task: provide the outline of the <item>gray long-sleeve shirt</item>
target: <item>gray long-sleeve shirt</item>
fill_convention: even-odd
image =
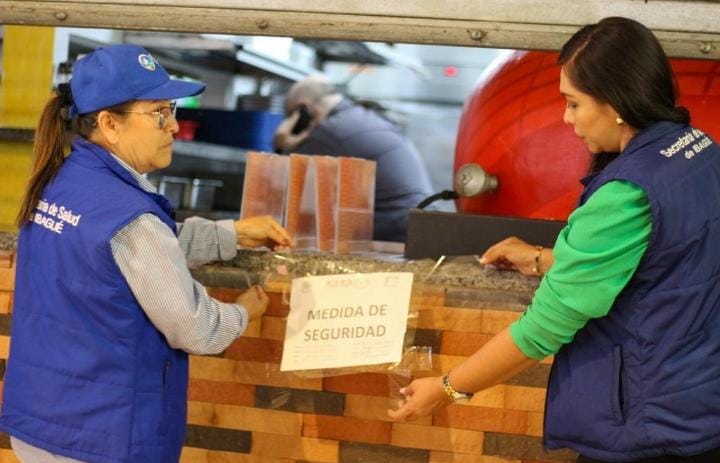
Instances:
[[[246,329],[248,318],[247,312],[242,306],[219,302],[208,295],[203,285],[193,279],[188,268],[212,261],[232,259],[236,253],[236,233],[232,220],[214,222],[199,218],[191,218],[179,225],[179,237],[155,215],[143,214],[117,232],[111,241],[111,249],[117,264],[139,304],[153,324],[165,337],[170,346],[194,354],[210,354],[222,352]],[[119,158],[114,158],[130,172],[144,190],[155,192],[154,186]]]

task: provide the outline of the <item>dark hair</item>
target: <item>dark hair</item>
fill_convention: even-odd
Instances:
[[[585,26],[575,33],[561,48],[558,61],[575,87],[599,101],[611,105],[628,125],[640,131],[656,122],[665,120],[686,124],[691,120],[687,108],[676,106],[677,86],[669,61],[658,40],[648,28],[636,21],[621,17],[608,17],[595,24]],[[612,152],[605,155],[593,156],[593,161],[604,165],[591,167],[591,171],[599,170],[617,155]]]
[[[30,177],[21,207],[16,219],[16,224],[21,227],[30,220],[45,187],[55,176],[64,162],[66,149],[73,137],[77,135],[88,139],[97,126],[97,117],[100,111],[71,117],[72,98],[68,84],[61,84],[54,92],[46,104],[40,117],[36,131],[32,157]],[[134,103],[132,101],[106,109],[112,112],[125,110]]]

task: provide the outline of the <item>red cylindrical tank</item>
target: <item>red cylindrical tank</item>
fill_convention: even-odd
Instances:
[[[454,171],[471,162],[479,164],[490,174],[498,178],[499,187],[496,191],[471,198],[460,198],[457,202],[458,211],[483,214],[565,220],[574,207],[582,188],[578,181],[586,171],[590,155],[585,145],[562,120],[565,102],[559,93],[559,67],[556,63],[557,53],[514,51],[497,60],[478,80],[466,104],[459,128],[456,146]],[[708,133],[716,140],[720,140],[720,63],[715,61],[672,59],[672,63],[678,82],[680,93],[679,103],[690,110],[693,125]]]

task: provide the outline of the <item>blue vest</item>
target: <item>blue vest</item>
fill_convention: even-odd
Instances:
[[[626,180],[643,188],[648,198],[652,215],[652,229],[648,248],[632,278],[616,299],[608,315],[591,321],[555,357],[548,388],[545,422],[545,444],[548,448],[569,447],[589,457],[609,461],[625,461],[664,455],[693,455],[720,446],[720,148],[700,131],[688,126],[660,121],[637,134],[622,153],[598,175],[585,179],[586,187],[580,199],[581,206],[599,187],[612,180]]]
[[[187,354],[171,348],[138,304],[112,256],[110,241],[117,231],[145,212],[154,214],[175,231],[171,207],[165,197],[143,191],[130,173],[117,163],[107,151],[85,140],[77,140],[70,155],[55,178],[45,189],[32,221],[21,228],[18,242],[16,282],[10,356],[6,371],[0,428],[11,435],[50,452],[89,462],[104,463],[153,463],[176,462],[179,458],[185,430],[188,371]]]

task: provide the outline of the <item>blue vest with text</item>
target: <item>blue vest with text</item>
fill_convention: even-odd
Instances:
[[[110,243],[116,232],[142,214],[151,212],[175,231],[171,205],[163,196],[143,191],[129,172],[117,163],[105,149],[79,138],[73,144],[73,150],[54,179],[45,189],[32,220],[20,230],[17,255],[17,269],[10,355],[5,378],[0,428],[12,436],[53,453],[92,463],[160,463],[178,461],[185,433],[188,372],[187,354],[171,348],[138,304],[112,255]]]
[[[637,134],[622,153],[600,173],[584,180],[586,187],[580,199],[580,206],[601,186],[612,180],[626,180],[643,188],[649,201],[652,215],[652,228],[648,248],[632,278],[616,299],[608,315],[591,321],[556,355],[548,387],[544,443],[548,448],[569,447],[588,457],[609,461],[625,461],[665,455],[690,456],[720,446],[720,148],[702,132],[689,126],[668,122],[658,122]]]

